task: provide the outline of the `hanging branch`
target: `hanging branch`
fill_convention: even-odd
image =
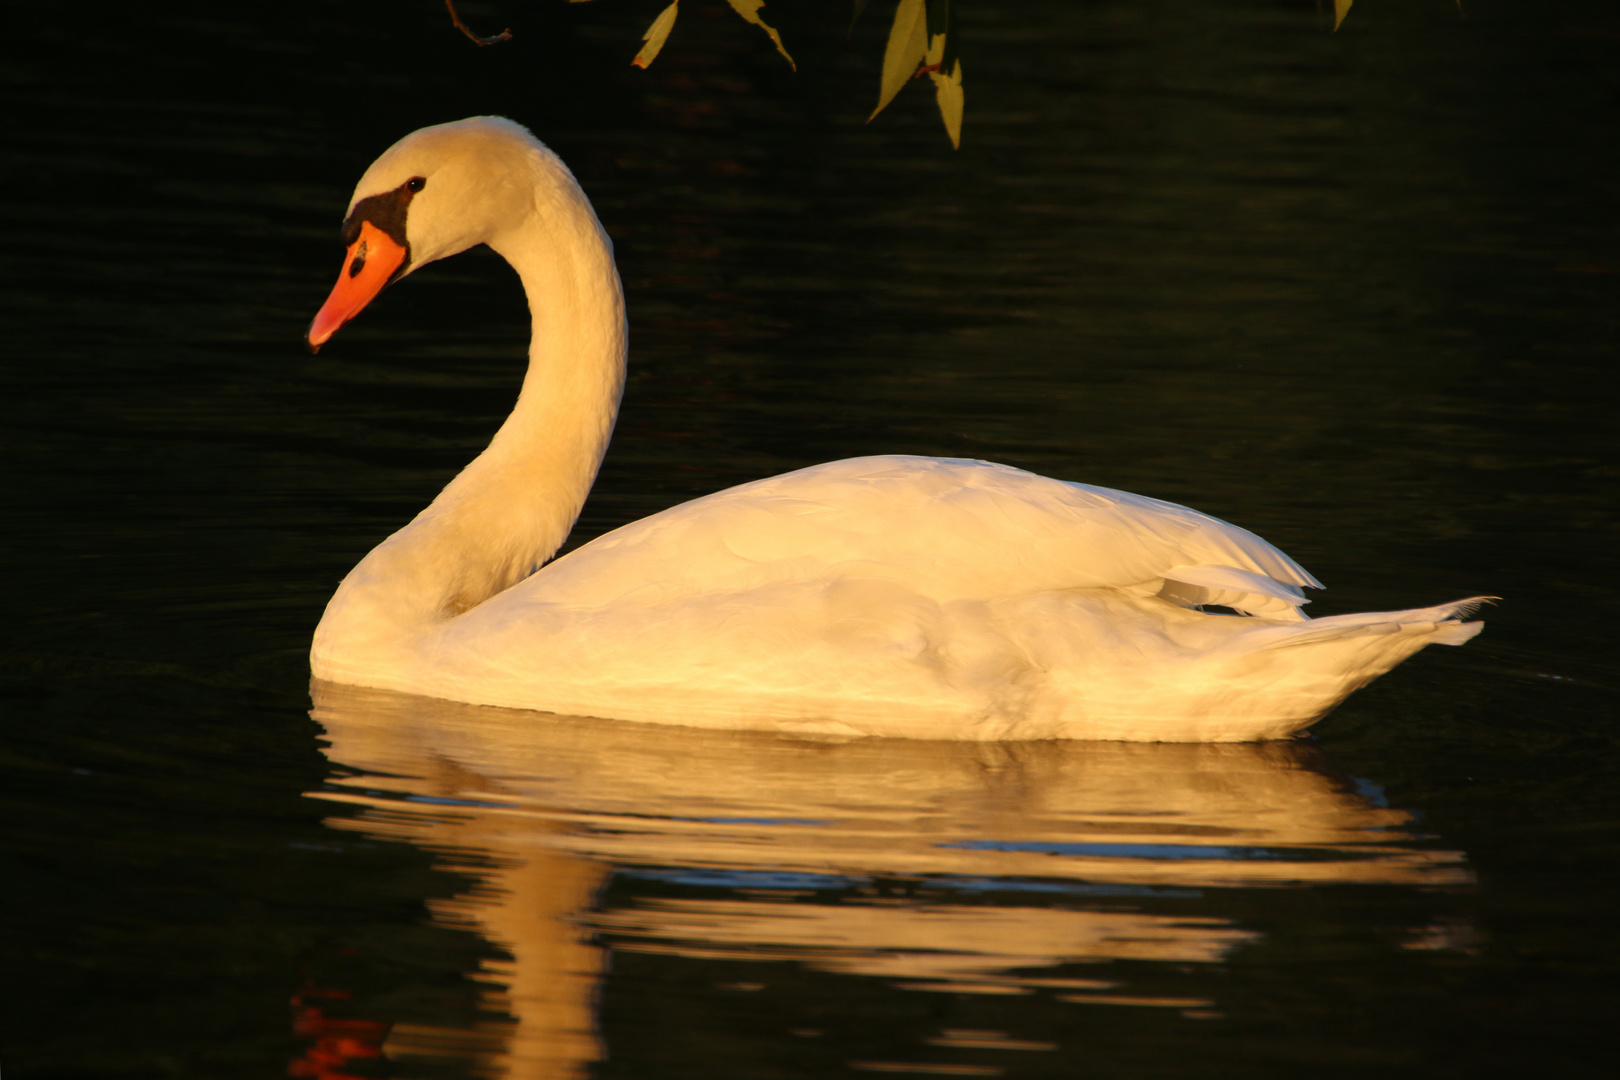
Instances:
[[[951,16],[951,0],[898,0],[885,49],[878,101],[867,122],[878,116],[907,84],[926,75],[934,85],[937,108],[953,148],[960,146],[965,101],[961,63],[957,55],[957,37]],[[667,5],[643,35],[643,45],[631,62],[637,68],[648,68],[663,48],[675,24],[680,0],[666,0]],[[738,15],[763,30],[789,65],[797,69],[777,30],[764,22],[759,13],[767,0],[726,0]],[[444,0],[454,26],[477,45],[484,46],[512,40],[510,29],[489,37],[479,36],[460,19],[453,0]],[[1355,0],[1334,0],[1333,31],[1339,30]],[[847,37],[871,0],[854,0]],[[1463,0],[1455,0],[1461,15]],[[1324,0],[1317,0],[1319,13]],[[568,0],[579,4],[588,0]]]
[[[907,83],[926,74],[934,82],[937,106],[954,149],[959,148],[964,104],[961,63],[956,57],[950,22],[949,0],[900,0],[885,50],[879,101],[868,120],[875,118]]]
[[[462,21],[455,7],[453,0],[445,0],[446,6],[450,14],[454,26],[458,29],[468,38],[481,47],[496,44],[510,40],[512,36],[510,29],[505,29],[499,34],[487,37],[478,35]]]

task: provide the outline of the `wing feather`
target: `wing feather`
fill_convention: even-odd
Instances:
[[[1171,570],[1193,585],[1225,580],[1280,608],[1302,602],[1297,589],[1321,585],[1288,556],[1250,532],[1183,506],[1105,488],[1048,479],[1019,469],[974,460],[884,456],[834,462],[749,483],[680,505],[605,535],[549,565],[545,572],[516,587],[531,599],[590,607],[639,597],[650,604],[809,580],[879,579],[892,581],[938,599],[993,599],[1067,587],[1112,587],[1158,590]]]

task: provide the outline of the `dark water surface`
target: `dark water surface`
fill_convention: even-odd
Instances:
[[[452,32],[436,3],[178,3],[14,12],[3,67],[4,558],[5,983],[0,1068],[9,1077],[507,1076],[512,1077],[1612,1075],[1620,961],[1620,727],[1616,719],[1614,361],[1620,321],[1620,12],[1598,0],[1498,1],[1361,0],[1337,36],[1308,2],[958,4],[969,107],[963,149],[951,154],[920,85],[866,127],[890,8],[875,4],[846,45],[846,4],[772,3],[800,75],[722,5],[687,0],[671,43],[649,74],[624,65],[660,4],[464,4],[468,19],[518,40],[481,52]],[[829,458],[887,451],[976,456],[1188,503],[1266,535],[1328,583],[1316,613],[1423,605],[1487,591],[1506,598],[1466,649],[1430,649],[1323,721],[1311,742],[1255,747],[1005,746],[808,742],[534,717],[320,687],[312,720],[304,650],[326,598],[345,571],[477,453],[511,405],[528,330],[516,277],[485,253],[438,265],[389,292],[317,359],[298,340],[338,268],[337,224],[355,178],[377,153],[410,129],[485,111],[527,122],[574,166],[616,242],[632,325],[631,379],[618,432],[578,538],[719,487]]]

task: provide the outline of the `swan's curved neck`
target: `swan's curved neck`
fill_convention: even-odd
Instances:
[[[624,382],[627,337],[622,292],[609,241],[583,194],[563,169],[564,183],[537,188],[533,209],[487,242],[517,270],[529,301],[533,330],[528,370],[515,408],[487,448],[410,523],[375,549],[350,573],[328,608],[320,630],[338,630],[336,623],[357,621],[408,633],[461,614],[530,574],[562,545],[583,505],[611,437]],[[346,625],[341,636],[352,640],[356,627]]]

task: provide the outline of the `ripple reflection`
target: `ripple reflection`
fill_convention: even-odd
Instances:
[[[317,683],[314,715],[327,731],[329,759],[351,771],[311,795],[361,807],[331,826],[423,846],[479,880],[476,888],[432,910],[437,921],[474,929],[511,955],[471,975],[489,984],[489,1006],[513,1019],[472,1033],[396,1026],[382,1049],[393,1060],[458,1058],[481,1074],[517,1079],[579,1076],[604,1053],[595,1015],[609,952],[731,961],[783,961],[910,991],[1049,997],[1071,1005],[1170,1008],[1193,1020],[1221,1016],[1217,981],[1171,995],[1138,985],[1144,965],[1215,965],[1264,936],[1221,903],[1227,889],[1339,885],[1454,886],[1473,882],[1461,853],[1422,843],[1407,812],[1385,806],[1310,744],[913,743],[690,730],[478,707]],[[1054,1043],[951,1028],[924,1040],[930,1053],[1050,1050]],[[873,1071],[1001,1073],[1001,1066],[955,1062],[849,1060],[849,1067]]]

